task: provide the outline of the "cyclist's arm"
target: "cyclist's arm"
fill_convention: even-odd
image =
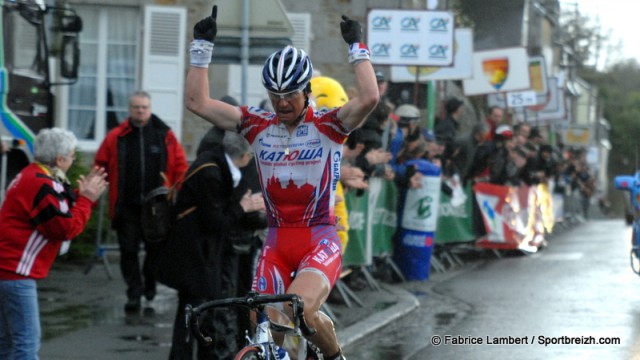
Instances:
[[[187,76],[185,90],[185,104],[187,109],[218,127],[227,130],[235,130],[241,119],[242,114],[239,108],[215,99],[210,98],[209,91],[208,72],[208,68],[190,66]]]
[[[376,78],[373,68],[369,60],[364,60],[357,64],[354,68],[356,79],[356,84],[358,91],[358,96],[348,101],[339,111],[337,115],[342,122],[344,126],[350,130],[354,129],[361,125],[365,120],[367,116],[375,107],[380,99]]]

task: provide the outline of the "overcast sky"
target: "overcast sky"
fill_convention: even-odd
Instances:
[[[621,52],[617,52],[612,49],[603,49],[599,63],[599,67],[604,66],[606,61],[609,65],[623,59],[634,58],[640,62],[640,40],[638,36],[640,32],[640,1],[636,0],[579,0],[575,1],[562,1],[560,2],[563,9],[574,9],[577,2],[578,9],[581,14],[592,19],[591,25],[596,25],[598,20],[602,30],[601,33],[605,35],[610,34],[609,46],[616,46],[621,45]]]

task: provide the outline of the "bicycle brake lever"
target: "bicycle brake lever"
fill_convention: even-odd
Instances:
[[[304,302],[302,298],[298,297],[297,306],[292,304],[295,311],[296,312],[295,316],[299,319],[299,327],[304,336],[312,336],[318,331],[314,328],[309,327],[304,318]]]
[[[209,345],[213,342],[212,338],[203,334],[200,330],[198,314],[198,311],[194,311],[193,307],[189,303],[185,308],[185,324],[188,330],[187,332],[186,341],[189,342],[190,338],[190,334],[193,333],[197,339],[205,343],[205,346]],[[192,322],[192,317],[196,320]]]

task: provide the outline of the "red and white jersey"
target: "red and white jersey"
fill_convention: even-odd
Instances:
[[[323,224],[330,225],[335,224],[334,207],[335,190],[339,179],[342,145],[349,132],[337,117],[338,108],[325,112],[316,112],[309,107],[304,119],[297,127],[293,133],[289,133],[285,125],[280,123],[274,113],[253,107],[241,107],[242,115],[240,131],[254,149],[258,171],[266,204],[269,223],[269,227],[306,227]]]

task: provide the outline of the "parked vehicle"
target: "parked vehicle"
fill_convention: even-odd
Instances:
[[[52,90],[53,86],[73,84],[77,78],[79,59],[78,34],[82,29],[82,21],[73,9],[66,7],[52,6],[44,4],[44,0],[0,0],[2,15],[0,19],[0,36],[2,47],[0,54],[0,140],[9,146],[9,151],[1,155],[0,192],[0,203],[3,199],[4,191],[10,180],[33,159],[33,139],[40,129],[54,126],[57,122],[54,118],[54,96]]]

